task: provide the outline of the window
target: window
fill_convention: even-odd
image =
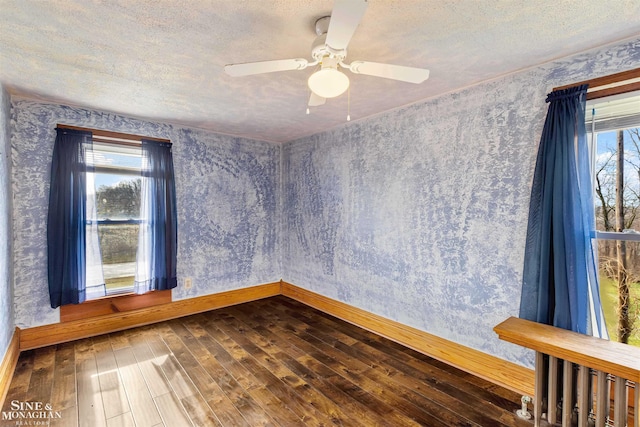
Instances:
[[[107,295],[132,292],[134,281],[136,256],[138,245],[142,181],[141,177],[142,155],[140,147],[98,143],[94,142],[92,156],[87,162],[94,167],[93,172],[88,173],[87,186],[87,193],[96,197],[88,197],[88,201],[95,200],[98,234],[102,260],[102,266]],[[87,210],[93,210],[90,205]]]
[[[592,100],[587,103],[586,114],[586,128],[592,156],[592,173],[596,219],[595,237],[598,241],[598,251],[601,301],[611,339],[640,346],[640,91],[636,91]]]
[[[47,229],[47,252],[49,292],[52,308],[61,307],[61,318],[70,319],[137,308],[142,304],[151,305],[170,300],[171,289],[177,286],[176,268],[177,250],[177,215],[172,153],[172,146],[169,141],[97,130],[58,125],[52,160]],[[91,299],[91,308],[84,304],[71,308],[80,303]],[[132,296],[123,297],[127,292]]]

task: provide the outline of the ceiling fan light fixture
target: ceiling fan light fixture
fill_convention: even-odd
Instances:
[[[311,91],[317,95],[324,98],[331,98],[336,97],[344,93],[348,89],[350,82],[348,77],[343,73],[334,68],[327,67],[317,71],[310,76],[308,80],[308,85]]]

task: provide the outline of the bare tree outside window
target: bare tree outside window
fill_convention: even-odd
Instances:
[[[629,233],[640,232],[640,128],[630,128],[597,134],[598,144],[596,159],[594,187],[595,193],[597,231]],[[612,338],[624,343],[640,345],[640,257],[638,253],[640,242],[620,240],[599,240],[599,247],[598,251],[602,301],[609,332]]]

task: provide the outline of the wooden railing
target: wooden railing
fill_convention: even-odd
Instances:
[[[622,427],[626,426],[640,427],[640,348],[584,335],[562,329],[517,318],[511,317],[494,328],[500,339],[536,350],[535,369],[534,421],[537,427],[544,420],[555,426],[560,415],[562,427],[576,425],[580,426],[595,425],[601,427],[609,426]],[[611,398],[614,403],[611,409]]]

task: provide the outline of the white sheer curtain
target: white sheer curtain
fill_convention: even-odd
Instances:
[[[134,292],[141,294],[152,290],[152,273],[150,265],[153,251],[152,232],[152,212],[153,206],[150,201],[151,195],[148,193],[151,191],[150,184],[151,177],[142,175],[141,189],[140,219],[138,237],[138,244],[136,258],[136,265],[134,283]],[[149,158],[143,154],[142,161],[142,170],[148,170],[149,166]]]
[[[98,298],[106,295],[106,288],[102,264],[102,259],[99,235],[98,230],[98,220],[96,202],[95,173],[89,171],[86,175],[86,253],[85,261],[86,263],[86,297],[88,300]],[[93,153],[92,149],[87,149],[87,155],[89,166],[93,166]]]
[[[142,175],[140,223],[134,289],[135,293],[143,293],[153,290],[167,290],[177,286],[176,269],[177,243],[177,219],[175,186],[171,144],[142,139]]]

